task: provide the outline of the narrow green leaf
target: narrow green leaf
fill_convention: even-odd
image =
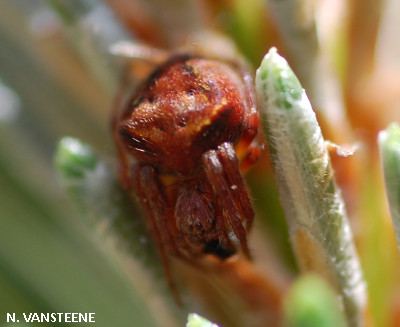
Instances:
[[[311,99],[318,98],[316,92],[321,92],[321,87],[318,83],[321,71],[318,67],[319,46],[317,34],[315,9],[315,5],[310,1],[306,1],[288,0],[284,1],[278,0],[272,0],[268,1],[269,14],[274,18],[274,22],[281,39],[286,50],[286,53],[296,74],[311,95]]]
[[[295,254],[300,268],[306,272],[312,271],[322,275],[341,296],[350,326],[361,326],[366,296],[364,282],[343,200],[335,182],[328,152],[313,110],[309,101],[298,80],[284,58],[278,55],[274,47],[265,57],[257,72],[256,86],[261,105],[265,132],[279,190],[281,203],[284,209]]]
[[[73,0],[69,1],[53,0],[46,0],[49,6],[59,17],[64,26],[71,43],[80,55],[84,62],[85,66],[89,68],[98,81],[102,82],[105,91],[111,94],[114,92],[119,82],[121,72],[125,66],[126,62],[125,58],[113,55],[109,49],[115,44],[122,41],[131,40],[132,38],[115,16],[112,10],[103,1],[89,0]]]
[[[397,123],[393,123],[386,130],[379,132],[378,140],[383,168],[385,181],[386,191],[393,223],[397,241],[400,250],[400,127]]]

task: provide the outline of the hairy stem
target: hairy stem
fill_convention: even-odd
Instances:
[[[312,271],[322,275],[340,295],[350,326],[361,326],[365,299],[365,286],[349,223],[340,191],[336,186],[327,149],[310,103],[298,80],[285,60],[277,54],[273,47],[265,57],[257,72],[256,85],[261,104],[265,131],[281,199],[288,225],[292,243],[299,266],[305,272]]]

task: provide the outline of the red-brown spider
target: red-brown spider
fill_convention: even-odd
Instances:
[[[230,257],[237,252],[239,245],[246,256],[250,257],[246,235],[252,224],[254,214],[240,170],[246,170],[255,160],[259,152],[253,141],[257,133],[259,117],[256,109],[251,77],[241,66],[224,60],[191,54],[176,54],[163,62],[117,112],[114,118],[114,137],[118,149],[121,168],[120,174],[123,185],[128,189],[133,187],[140,200],[168,275],[168,253],[190,262],[205,254],[211,254],[222,259]]]

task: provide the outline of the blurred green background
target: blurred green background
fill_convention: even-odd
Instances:
[[[111,153],[110,138],[104,138],[108,134],[111,99],[89,75],[61,35],[60,27],[44,2],[39,0],[0,1],[0,326],[5,325],[5,313],[16,313],[22,322],[21,312],[95,312],[96,326],[155,326],[155,319],[140,302],[125,272],[102,249],[90,235],[71,204],[59,184],[53,164],[53,157],[58,140],[65,135],[79,137],[90,143],[105,154]],[[40,326],[51,326],[55,323],[41,323]]]
[[[160,267],[144,268],[141,262],[115,252],[114,236],[100,237],[89,231],[93,226],[97,229],[108,229],[83,218],[81,212],[65,193],[53,164],[53,159],[60,137],[73,136],[91,145],[110,167],[116,166],[110,130],[110,114],[114,93],[106,91],[103,84],[91,74],[66,37],[64,28],[44,0],[0,0],[0,326],[5,325],[5,314],[24,312],[95,312],[96,326],[184,326],[185,315],[171,305],[171,297],[164,297],[158,290],[168,291],[165,281],[154,285]],[[333,22],[322,15],[320,54],[334,65],[341,98],[355,96],[344,104],[346,115],[337,114],[345,126],[334,125],[336,135],[349,128],[364,145],[355,161],[362,164],[354,175],[338,172],[349,179],[349,184],[356,184],[351,216],[357,244],[369,289],[371,303],[367,319],[377,322],[376,327],[398,326],[400,302],[399,260],[389,216],[386,207],[375,142],[377,130],[384,128],[390,120],[400,120],[398,105],[398,66],[389,66],[399,59],[393,55],[400,52],[393,39],[397,37],[396,10],[386,13],[383,21],[376,65],[378,74],[362,65],[375,61],[375,35],[366,28],[379,26],[380,14],[384,1],[355,1],[347,1],[350,22]],[[230,33],[243,52],[256,66],[272,40],[278,39],[280,24],[265,19],[264,0],[204,1],[209,6],[212,25],[228,26],[224,31]],[[290,275],[295,271],[286,229],[272,175],[261,172],[266,183],[260,183],[260,170],[255,166],[255,173],[250,173],[248,180],[255,195],[263,194],[268,201],[255,201],[257,209],[262,213],[256,222],[256,232],[269,241],[260,241],[277,253]],[[196,1],[154,1],[148,11],[156,13],[170,7],[186,19],[178,20],[169,34],[161,28],[169,45],[199,26],[193,11],[184,11]],[[311,51],[298,60],[307,60],[304,76],[325,74],[315,67],[316,48],[305,45]],[[315,99],[328,107],[337,105],[331,95]],[[334,6],[332,18],[340,17],[341,9]],[[103,195],[98,204],[99,213],[107,201]],[[362,10],[377,14],[368,16]],[[313,96],[319,92],[310,89]],[[42,323],[37,326],[55,325]],[[271,5],[279,2],[270,0]]]

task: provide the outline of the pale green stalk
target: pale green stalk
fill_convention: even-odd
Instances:
[[[394,228],[399,249],[400,249],[400,126],[394,122],[386,130],[379,132],[378,140],[380,151],[384,174],[386,190],[387,195]]]
[[[332,50],[326,50],[327,44],[332,43],[332,36],[326,33],[328,28],[323,24],[326,22],[321,22],[324,18],[319,7],[323,4],[312,0],[268,0],[268,7],[271,17],[276,25],[284,51],[283,51],[293,70],[303,86],[307,91],[308,96],[312,103],[316,112],[321,112],[325,118],[332,126],[339,125],[343,131],[341,137],[350,137],[341,97],[341,93],[332,59]],[[340,19],[343,17],[338,14],[340,6],[333,6],[329,10],[329,14]]]
[[[292,65],[294,71],[304,86],[311,94],[313,100],[319,88],[317,81],[317,63],[319,46],[317,36],[315,17],[315,2],[308,0],[303,1],[295,0],[269,0],[268,7],[270,14],[276,25],[286,51],[288,58]]]
[[[362,318],[366,299],[365,286],[348,219],[340,192],[336,186],[327,149],[314,113],[304,90],[285,60],[277,54],[274,47],[265,57],[257,72],[256,86],[261,105],[265,132],[282,203],[287,221],[292,244],[300,267],[303,272],[313,271],[323,276],[339,294],[350,326],[362,326]]]
[[[262,50],[260,48],[264,46],[263,35],[264,30],[262,24],[263,23],[262,14],[265,9],[263,6],[262,1],[258,0],[232,0],[233,22],[233,34],[244,55],[252,62],[256,62],[258,65],[259,59],[259,55]],[[252,38],[247,36],[252,35]]]
[[[110,50],[113,45],[133,38],[122,26],[108,6],[102,0],[71,0],[67,1],[59,0],[46,0],[49,4],[59,16],[64,25],[72,44],[75,46],[85,63],[95,75],[98,80],[102,82],[107,92],[112,93],[116,88],[120,80],[121,72],[126,62],[124,57],[112,54]]]

